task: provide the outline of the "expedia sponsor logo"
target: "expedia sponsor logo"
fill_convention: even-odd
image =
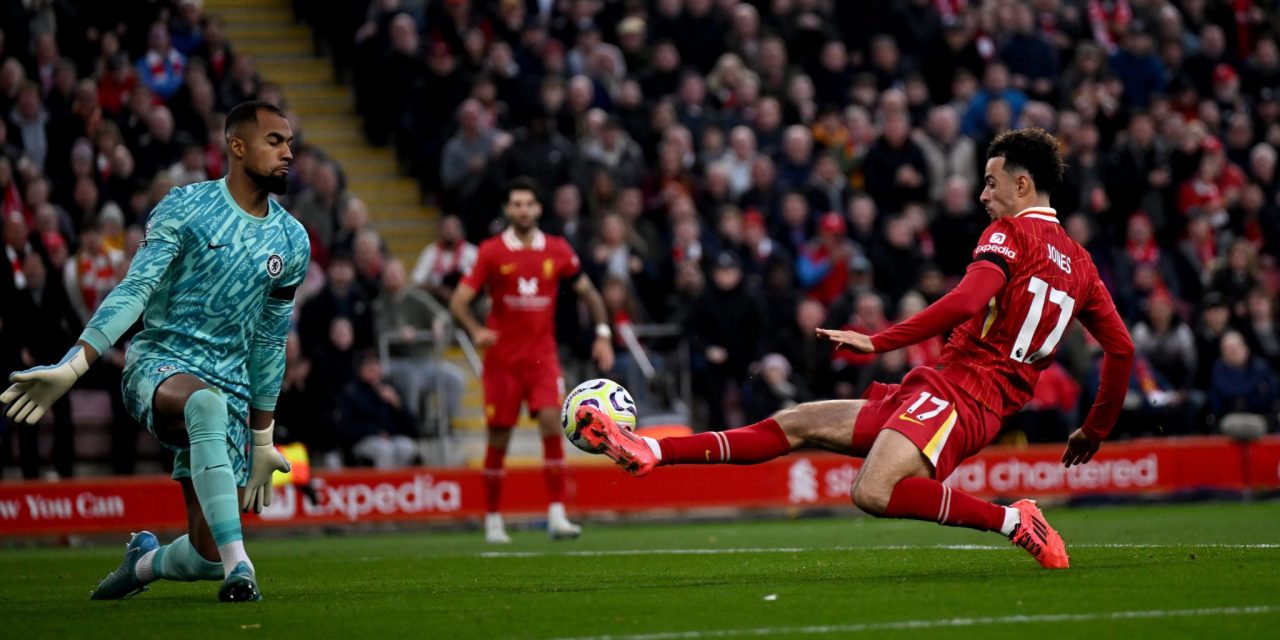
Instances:
[[[291,520],[298,516],[300,502],[302,517],[327,517],[338,516],[352,522],[369,515],[394,516],[424,513],[447,513],[457,511],[461,506],[461,487],[456,481],[436,480],[430,475],[414,475],[411,479],[403,478],[375,483],[358,482],[334,486],[327,484],[323,478],[316,480],[317,503],[305,502],[292,486],[272,489],[276,492],[271,506],[266,508],[261,515],[265,520]]]
[[[993,253],[1002,255],[1011,260],[1016,258],[1016,251],[1006,246],[995,244],[985,244],[977,247],[974,252],[975,255],[980,255],[986,253]]]

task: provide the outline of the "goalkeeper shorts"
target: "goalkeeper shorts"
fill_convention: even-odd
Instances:
[[[167,379],[177,374],[186,373],[200,378],[201,374],[188,365],[168,358],[144,358],[128,364],[123,373],[122,388],[125,405],[130,415],[155,436],[164,447],[175,453],[174,466],[172,478],[176,480],[191,477],[189,448],[164,441],[156,432],[154,420],[154,396],[157,388]],[[246,394],[229,392],[225,389],[219,389],[226,399],[228,408],[227,432],[227,453],[238,486],[246,486],[249,474],[249,449],[250,443],[248,398]]]

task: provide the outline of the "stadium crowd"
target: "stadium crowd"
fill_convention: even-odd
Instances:
[[[567,238],[603,294],[615,325],[661,322],[685,326],[701,408],[695,426],[721,430],[813,397],[857,397],[871,380],[890,382],[937,358],[943,339],[875,357],[835,351],[814,336],[814,327],[847,327],[871,334],[939,299],[963,273],[987,219],[977,200],[988,142],[1009,127],[1042,126],[1060,139],[1069,171],[1053,202],[1068,233],[1090,251],[1131,330],[1139,355],[1118,434],[1210,433],[1227,413],[1256,413],[1276,428],[1280,339],[1276,307],[1280,281],[1280,58],[1276,7],[1226,0],[868,0],[656,0],[351,0],[293,4],[354,94],[370,143],[394,145],[402,164],[443,212],[438,237],[412,266],[388,258],[364,203],[345,192],[341,168],[305,139],[305,122],[291,117],[299,141],[286,206],[309,228],[314,262],[297,315],[278,421],[315,450],[345,450],[347,462],[405,463],[421,426],[420,389],[435,382],[460,389],[462,372],[413,345],[421,332],[443,332],[449,319],[441,304],[475,257],[475,244],[501,226],[503,184],[526,175],[543,187],[544,228]],[[0,371],[57,360],[101,299],[126,271],[149,210],[171,187],[220,176],[225,164],[220,116],[237,102],[255,97],[288,107],[279,87],[256,76],[251,57],[237,54],[198,0],[128,3],[5,2],[0,55],[0,179],[7,270],[0,270]],[[1098,384],[1098,348],[1074,326],[1028,408],[1006,428],[1033,441],[1063,440]],[[92,373],[113,398],[112,467],[121,474],[132,470],[136,430],[117,399],[122,353],[110,353]],[[557,331],[572,359],[586,361],[592,333],[571,293],[563,298]],[[54,461],[59,475],[71,474],[71,408],[66,400],[55,413]],[[19,441],[24,475],[37,474],[36,441],[8,427],[0,465]],[[641,395],[646,384],[620,341],[614,376]],[[371,353],[381,336],[401,337],[390,372]]]

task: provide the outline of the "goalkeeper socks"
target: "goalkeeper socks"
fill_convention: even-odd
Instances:
[[[220,392],[206,388],[197,391],[190,396],[184,410],[190,445],[190,458],[193,485],[204,516],[222,558],[224,573],[228,574],[234,569],[236,562],[247,560],[243,548],[237,489],[227,450],[227,407],[225,399]]]
[[[183,535],[167,545],[146,554],[139,560],[136,570],[139,579],[146,582],[162,579],[179,581],[220,580],[224,578],[223,565],[219,562],[207,560],[201,556],[190,542],[188,535]]]
[[[772,417],[752,425],[722,432],[707,432],[691,436],[666,438],[658,441],[661,449],[660,464],[710,464],[714,463],[749,464],[764,462],[789,453],[791,446],[785,433]]]
[[[1001,531],[1006,521],[1006,508],[974,497],[929,478],[909,477],[899,481],[894,487],[887,507],[882,515],[886,517],[934,521],[947,526],[963,527],[986,531]]]
[[[497,513],[499,506],[503,481],[505,474],[503,468],[505,453],[505,448],[491,446],[487,448],[484,463],[484,478],[486,513]]]
[[[563,445],[563,435],[558,434],[549,436],[544,435],[542,439],[544,456],[544,480],[550,503],[563,503],[565,496],[565,465]]]

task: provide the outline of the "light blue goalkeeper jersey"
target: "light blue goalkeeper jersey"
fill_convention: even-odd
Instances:
[[[127,274],[94,314],[80,338],[102,354],[142,315],[144,328],[133,340],[128,351],[128,365],[159,360],[178,362],[209,384],[249,396],[252,408],[273,411],[284,371],[285,348],[296,287],[303,282],[311,252],[305,229],[283,207],[271,201],[266,218],[253,217],[238,206],[229,192],[224,178],[173,189],[155,208],[146,222],[144,240]]]

